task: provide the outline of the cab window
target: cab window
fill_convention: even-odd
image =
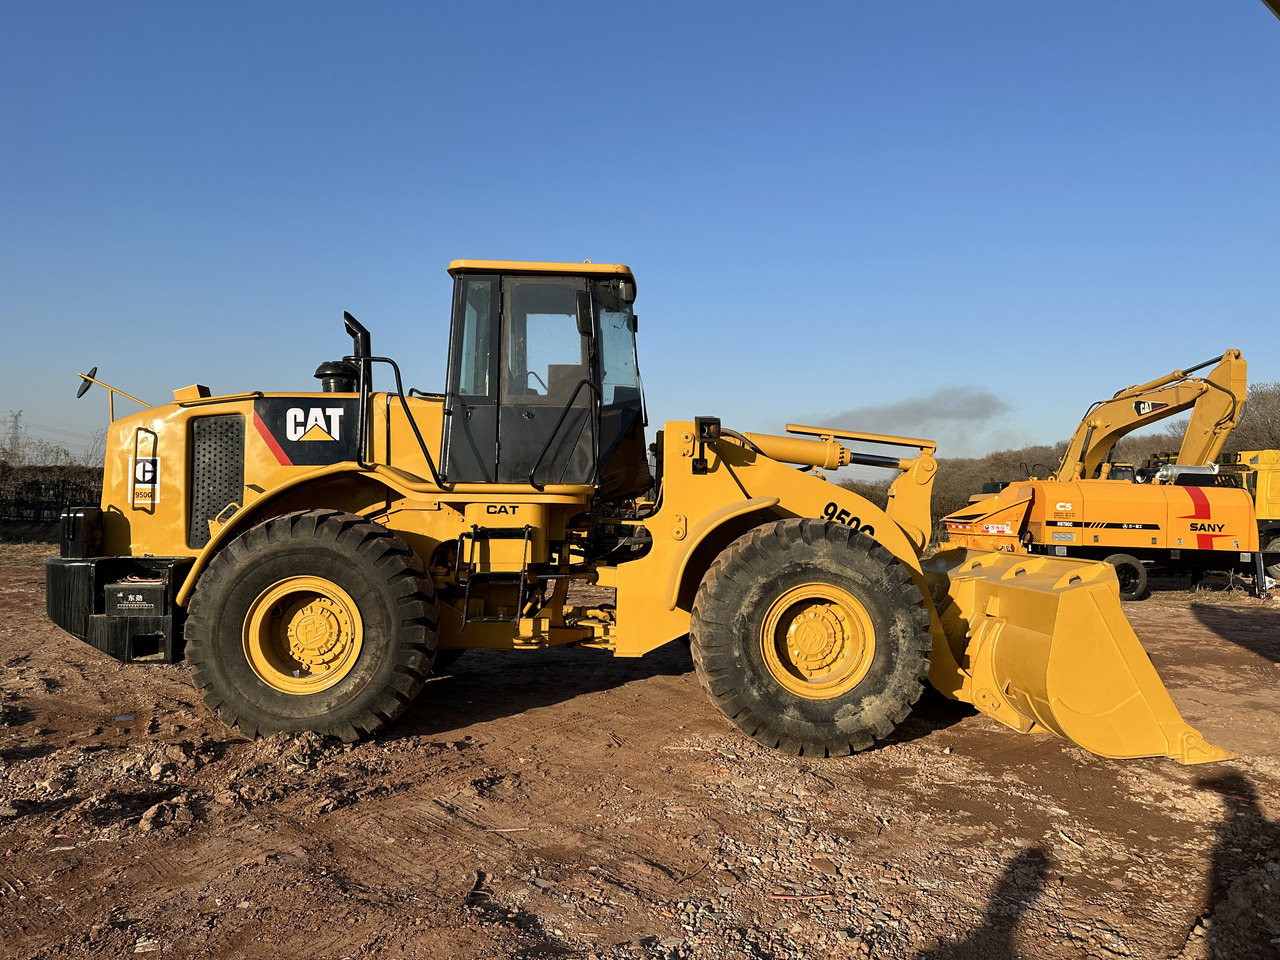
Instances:
[[[588,377],[587,341],[578,332],[575,294],[584,287],[583,281],[569,278],[509,278],[504,281],[504,304],[507,343],[503,390],[503,401],[566,403],[581,380]],[[578,395],[586,401],[586,390]]]
[[[459,366],[458,371],[457,392],[464,396],[491,396],[490,371],[492,317],[493,279],[467,279],[463,293],[463,320],[459,334],[460,340],[456,354]]]

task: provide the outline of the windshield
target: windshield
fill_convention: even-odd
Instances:
[[[603,405],[638,403],[642,397],[636,357],[635,332],[635,318],[630,304],[623,302],[612,285],[597,283],[595,291],[600,337],[598,346],[601,370],[601,401]]]

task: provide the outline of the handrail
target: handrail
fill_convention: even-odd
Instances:
[[[437,487],[444,488],[433,459],[426,445],[407,403],[403,388],[399,367],[393,359],[385,357],[347,356],[343,360],[358,365],[360,401],[357,431],[358,464],[363,469],[370,469],[372,465],[364,460],[368,446],[368,412],[371,389],[370,381],[372,364],[376,362],[386,363],[393,369],[396,386],[396,394],[426,462],[433,481]]]
[[[578,394],[584,385],[590,387],[594,394],[595,404],[592,409],[596,419],[593,425],[593,469],[591,484],[595,485],[601,467],[599,460],[600,405],[602,401],[602,395],[599,387],[586,378],[579,381],[562,410],[559,418],[529,474],[529,484],[540,491],[546,486],[536,482],[534,478],[537,470],[559,432],[568,413],[572,408]]]

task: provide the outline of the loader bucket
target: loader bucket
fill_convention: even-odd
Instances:
[[[1210,744],[1182,718],[1121,609],[1114,569],[1106,563],[1058,558],[958,549],[942,552],[925,563],[924,570],[951,650],[967,677],[960,689],[943,692],[971,702],[977,709],[1021,732],[1048,730],[1093,753],[1109,758],[1168,757],[1186,765],[1230,758],[1234,755]]]

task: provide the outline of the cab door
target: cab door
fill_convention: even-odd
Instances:
[[[592,483],[596,466],[596,404],[599,389],[592,376],[592,338],[578,331],[577,293],[587,289],[584,277],[517,276],[502,278],[502,346],[501,397],[498,416],[498,481],[505,483]]]

